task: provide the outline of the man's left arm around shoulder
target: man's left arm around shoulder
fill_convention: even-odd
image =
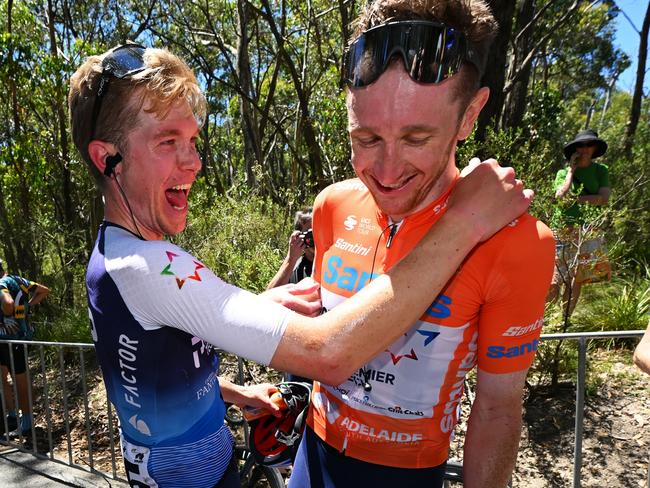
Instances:
[[[518,451],[522,422],[522,394],[528,369],[513,373],[499,374],[489,373],[478,369],[476,396],[470,414],[464,448],[463,475],[465,488],[501,488],[506,487],[513,471]]]

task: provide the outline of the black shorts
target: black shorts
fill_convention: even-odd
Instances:
[[[304,432],[289,482],[289,488],[357,488],[361,487],[386,488],[398,487],[403,488],[417,488],[424,487],[431,488],[443,486],[446,461],[439,466],[428,468],[400,468],[374,464],[346,456],[325,443],[308,426]]]
[[[14,366],[16,374],[20,374],[25,373],[27,367],[25,353],[25,348],[23,344],[16,344],[0,343],[0,365],[7,367],[8,370],[11,374],[11,359],[9,351],[9,346],[11,345],[13,356]]]

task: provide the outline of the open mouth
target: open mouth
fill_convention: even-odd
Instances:
[[[376,179],[373,178],[377,187],[381,192],[386,193],[392,193],[401,190],[408,185],[408,184],[416,175],[412,175],[395,183],[389,185],[385,185],[381,183]]]
[[[188,197],[191,184],[184,184],[182,185],[177,185],[173,187],[166,190],[165,195],[168,202],[174,209],[179,211],[187,208]]]

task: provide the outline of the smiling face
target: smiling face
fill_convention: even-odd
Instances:
[[[481,88],[465,108],[461,98],[454,96],[456,85],[462,81],[456,77],[452,77],[438,84],[422,84],[412,81],[401,63],[397,62],[391,65],[376,82],[366,87],[349,90],[347,95],[348,123],[352,149],[352,164],[357,175],[368,188],[381,210],[396,221],[425,207],[439,197],[456,176],[455,149],[457,141],[466,138],[469,134],[477,117],[489,94],[487,89]]]
[[[135,232],[139,231],[145,239],[160,239],[165,235],[174,235],[182,231],[186,224],[189,191],[201,166],[196,147],[199,126],[187,102],[182,101],[175,104],[164,119],[159,119],[155,114],[140,110],[136,128],[127,135],[127,151],[123,154],[124,160],[116,168],[117,179],[125,194],[137,224],[137,230],[133,224],[128,208],[122,203],[124,199],[114,193],[114,200],[118,203],[117,208],[113,208],[113,215],[109,215],[107,204],[107,219],[124,226]]]

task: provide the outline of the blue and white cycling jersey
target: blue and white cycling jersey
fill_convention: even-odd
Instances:
[[[98,238],[88,266],[86,279],[92,334],[110,401],[115,405],[121,425],[122,447],[131,486],[154,487],[160,486],[213,487],[224,473],[232,453],[232,437],[224,422],[224,407],[217,378],[219,361],[215,346],[265,364],[270,362],[285,329],[289,311],[277,304],[223,282],[193,256],[167,241],[145,241],[120,226],[104,222],[100,228]]]

